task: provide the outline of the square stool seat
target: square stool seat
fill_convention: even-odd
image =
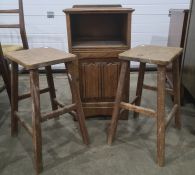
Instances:
[[[176,57],[177,59],[179,54],[180,55],[182,51],[182,48],[174,47],[157,46],[153,45],[140,45],[132,49],[126,51],[120,54],[119,55],[119,59],[135,61],[140,62],[154,64],[162,65],[166,65],[173,61]]]
[[[66,53],[57,49],[51,48],[31,48],[33,49],[24,50],[9,52],[5,55],[9,58],[9,60],[16,62],[21,65],[27,70],[34,69],[47,66],[49,65],[58,64],[60,63],[72,61],[77,59],[75,55],[68,53]]]

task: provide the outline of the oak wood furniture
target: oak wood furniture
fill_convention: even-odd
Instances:
[[[169,11],[170,21],[169,28],[168,41],[167,46],[172,47],[179,47],[184,48],[184,46],[186,35],[187,26],[188,22],[189,10],[187,9],[170,9]],[[167,81],[170,88],[174,87],[173,86],[172,69],[172,65],[170,64],[167,68]],[[181,70],[183,54],[182,54],[179,59],[179,63],[180,69]],[[183,86],[181,83],[181,99],[184,99],[183,98]],[[182,101],[184,100],[180,100]]]
[[[118,58],[118,54],[130,48],[131,46],[131,17],[134,10],[130,8],[122,8],[121,5],[76,5],[72,8],[63,10],[66,15],[67,28],[69,52],[77,55],[79,59],[79,84],[82,104],[84,108],[85,117],[100,115],[111,115],[116,92],[119,73],[120,71],[121,63]],[[124,101],[128,101],[129,97],[128,85],[129,83],[129,74],[127,71],[126,88]],[[128,114],[126,113],[121,114],[121,118],[127,119]]]
[[[10,100],[11,102],[11,96],[10,77],[10,72],[7,61],[3,58],[6,57],[6,53],[10,51],[14,51],[18,50],[27,49],[29,48],[26,34],[24,18],[23,7],[23,2],[22,0],[18,0],[18,9],[0,10],[0,14],[16,14],[19,16],[19,20],[17,23],[7,24],[0,24],[0,28],[8,29],[9,28],[17,28],[19,29],[22,42],[22,45],[12,45],[8,44],[4,45],[2,44],[0,47],[0,58],[1,74],[3,78],[5,86],[6,89]]]
[[[191,1],[190,14],[188,25],[186,41],[184,49],[184,56],[182,74],[182,83],[189,93],[193,98],[195,101],[195,51],[194,53],[195,47],[195,31],[194,33],[195,27],[195,2],[193,1]]]
[[[41,127],[41,123],[53,118],[60,117],[58,116],[72,111],[76,111],[77,115],[78,122],[80,127],[82,137],[85,144],[89,143],[88,137],[88,133],[85,124],[85,119],[81,103],[78,86],[77,85],[78,73],[76,65],[77,59],[75,55],[63,52],[56,49],[50,48],[35,48],[33,49],[9,52],[6,57],[11,61],[11,96],[12,94],[11,103],[11,132],[12,136],[18,135],[18,121],[25,128],[32,137],[33,141],[34,152],[35,158],[35,167],[37,175],[41,171],[43,167],[42,162],[42,144]],[[57,101],[55,91],[54,83],[51,70],[51,65],[60,63],[64,63],[68,69],[69,82],[71,87],[72,95],[74,99],[74,103],[66,106],[61,103]],[[21,65],[30,72],[30,93],[21,95],[18,94],[18,64]],[[20,115],[18,109],[18,101],[32,96],[32,128]],[[52,105],[52,112],[41,114],[40,103],[40,94],[45,92],[49,92]],[[45,66],[49,76],[47,77],[48,83],[48,87],[43,89],[39,89],[39,77],[38,68]]]
[[[164,166],[165,148],[165,131],[168,125],[173,117],[175,118],[175,124],[177,128],[181,128],[180,111],[180,89],[179,66],[179,57],[182,53],[182,49],[177,47],[167,47],[147,45],[142,45],[134,48],[123,53],[119,54],[119,59],[123,60],[122,65],[117,91],[113,113],[108,135],[108,144],[111,144],[115,135],[118,121],[118,116],[121,109],[129,110],[134,112],[134,114],[142,113],[147,116],[157,119],[157,162],[159,166]],[[157,87],[153,87],[147,86],[152,90],[157,89],[157,110],[155,110],[143,107],[140,106],[143,85],[144,77],[144,70],[147,62],[148,63],[157,65]],[[122,99],[125,82],[125,78],[129,61],[135,61],[140,62],[141,68],[139,74],[137,86],[136,98],[131,104],[123,101]],[[169,63],[173,63],[173,89],[165,89],[165,83],[166,67]],[[166,90],[169,93],[173,94],[174,98],[174,105],[170,113],[165,118],[165,94]]]

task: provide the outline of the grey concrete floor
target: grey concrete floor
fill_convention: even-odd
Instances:
[[[51,120],[42,124],[43,150],[43,158],[44,168],[43,175],[156,175],[195,175],[195,108],[193,104],[186,104],[182,108],[182,130],[175,129],[172,122],[166,133],[166,162],[165,166],[161,168],[156,165],[156,124],[154,119],[143,117],[141,116],[138,120],[132,119],[132,113],[129,113],[129,121],[119,121],[116,139],[112,146],[106,145],[107,128],[109,120],[101,120],[97,118],[90,119],[86,121],[87,126],[90,138],[90,146],[85,146],[82,141],[78,131],[77,124],[73,121],[71,116],[67,114],[62,117],[57,121]],[[0,175],[28,175],[35,174],[33,166],[33,161],[32,140],[23,128],[20,128],[18,137],[12,138],[10,135],[10,106],[5,92],[0,94]],[[70,91],[68,87],[67,79],[64,75],[56,74],[55,81],[58,97],[61,101],[70,102]],[[155,92],[144,90],[142,101],[142,106],[149,106],[155,109],[156,105],[156,96]],[[30,114],[31,110],[31,105],[30,100],[25,100],[20,103],[20,111],[24,115],[26,120],[30,122],[31,120]],[[41,95],[41,104],[43,111],[49,110],[50,106],[48,94]],[[20,81],[20,89],[23,93],[28,86],[29,81],[27,76],[21,76]],[[135,87],[137,78],[137,74],[133,73],[131,76],[131,96],[135,95]],[[155,74],[151,73],[146,75],[145,81],[151,84],[155,84],[156,79]],[[171,99],[167,97],[166,107],[169,112],[171,105]],[[45,76],[41,76],[40,81],[43,86],[46,84]]]

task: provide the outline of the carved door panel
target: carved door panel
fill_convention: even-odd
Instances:
[[[116,93],[119,75],[120,67],[120,62],[114,61],[112,61],[117,59],[112,58],[114,59],[108,58],[110,59],[93,59],[80,61],[79,65],[80,69],[80,83],[81,97],[83,102],[87,102],[100,101],[98,102],[105,101],[114,101],[114,100]]]
[[[107,101],[113,101],[115,98],[118,82],[120,67],[120,62],[106,62],[102,63],[102,98],[106,100]]]
[[[80,83],[81,97],[83,102],[87,101],[91,101],[101,99],[101,64],[98,62],[82,62],[81,60],[80,65]]]

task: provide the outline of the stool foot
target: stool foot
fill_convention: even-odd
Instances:
[[[77,118],[78,120],[81,133],[84,144],[89,145],[89,138],[87,129],[85,123],[85,118],[84,113],[81,107],[79,106],[82,104],[78,104],[77,108],[77,112],[78,116]]]

